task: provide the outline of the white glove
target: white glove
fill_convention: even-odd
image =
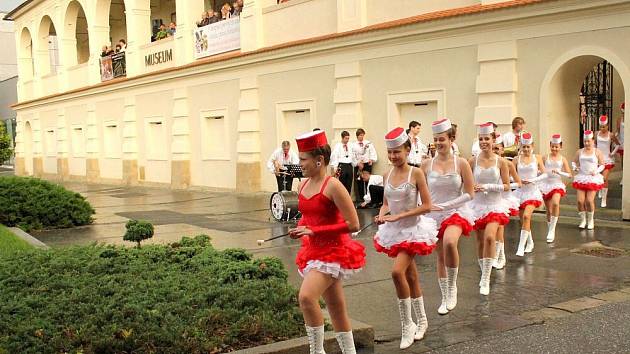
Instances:
[[[511,183],[510,184],[510,189],[515,189],[519,188],[519,184],[515,182]]]
[[[620,147],[620,145],[616,145],[615,147],[610,154],[611,157],[615,155],[618,151]]]
[[[502,184],[483,184],[482,186],[486,192],[500,192],[504,191],[504,185]]]
[[[441,203],[434,204],[434,206],[441,210],[446,210],[455,209],[460,206],[464,204],[472,199],[469,193],[464,193],[457,198]]]
[[[569,173],[557,170],[557,171],[554,172],[557,173],[557,174],[566,178],[571,178],[571,174]]]
[[[604,171],[605,169],[605,165],[598,165],[597,172],[598,173],[600,173]]]
[[[549,176],[548,175],[547,173],[544,173],[540,175],[531,179],[527,180],[527,181],[531,183],[535,183],[545,179]]]
[[[571,162],[571,164],[573,171],[577,171],[575,172],[579,171],[579,169],[576,163],[575,162]]]

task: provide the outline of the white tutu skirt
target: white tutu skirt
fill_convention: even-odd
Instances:
[[[379,225],[378,231],[374,238],[374,246],[377,251],[386,254],[391,257],[396,257],[399,252],[403,251],[411,255],[429,255],[434,249],[438,240],[437,236],[438,232],[437,225],[434,219],[423,216],[412,218],[412,220],[404,219],[394,222],[389,222]]]
[[[533,184],[528,185],[524,185],[520,188],[519,188],[514,192],[514,196],[519,200],[519,208],[524,209],[528,205],[532,205],[537,208],[543,203],[543,198],[542,194],[537,185]]]
[[[474,228],[477,230],[484,229],[487,224],[493,222],[497,222],[501,225],[505,225],[509,223],[510,207],[510,201],[502,196],[499,198],[488,199],[490,198],[479,197],[479,194],[483,194],[483,192],[477,192],[474,199],[468,203],[469,208],[472,210],[475,221]]]
[[[519,210],[520,204],[519,200],[514,194],[512,191],[508,191],[503,193],[503,198],[506,199],[509,204],[510,215],[513,216],[518,216],[519,214]]]
[[[603,188],[604,184],[604,180],[601,174],[590,175],[578,173],[574,178],[572,185],[574,189],[584,190],[589,191],[598,191]]]
[[[348,269],[342,268],[340,264],[335,262],[325,262],[317,260],[311,260],[307,262],[307,266],[302,270],[297,270],[303,278],[310,270],[315,270],[326,274],[330,274],[332,277],[340,279],[346,279],[350,278],[354,274],[360,272],[362,268],[354,269]]]
[[[566,187],[562,180],[557,178],[546,178],[538,183],[538,186],[543,196],[543,199],[546,200],[550,199],[553,195],[553,194],[558,193],[562,196],[566,195]]]

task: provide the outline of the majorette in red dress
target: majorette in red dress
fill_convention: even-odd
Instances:
[[[303,216],[297,225],[307,227],[314,232],[314,236],[302,236],[301,245],[296,257],[296,262],[299,272],[303,276],[311,270],[314,270],[331,275],[336,278],[346,278],[352,274],[360,271],[365,264],[365,247],[357,241],[351,239],[347,224],[336,205],[323,193],[331,177],[327,176],[319,192],[307,199],[301,192],[311,180],[307,179],[302,186],[298,198],[298,207]],[[323,130],[303,135],[297,138],[299,152],[311,151],[328,143]]]

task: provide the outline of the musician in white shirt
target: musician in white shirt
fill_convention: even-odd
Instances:
[[[337,177],[344,186],[350,195],[351,194],[353,179],[353,171],[354,159],[352,145],[349,141],[350,137],[349,132],[344,130],[341,134],[341,142],[336,144],[331,154],[330,166],[332,167],[332,174]]]
[[[408,164],[419,168],[422,163],[422,160],[429,157],[429,153],[428,146],[424,144],[421,140],[419,136],[421,128],[421,124],[417,121],[411,121],[409,124],[408,134],[411,144],[411,148],[410,153],[408,157]]]
[[[384,189],[383,182],[383,176],[377,175],[372,175],[368,170],[363,170],[361,174],[361,179],[367,183],[366,193],[363,197],[363,203],[359,204],[359,208],[376,207],[383,202]]]
[[[355,166],[354,171],[354,175],[357,179],[356,189],[356,201],[358,202],[362,199],[366,192],[366,184],[361,180],[360,175],[363,170],[372,171],[373,163],[377,161],[377,155],[376,150],[373,145],[369,141],[365,139],[365,129],[359,128],[356,132],[357,141],[353,145],[354,160],[353,165]]]
[[[299,164],[299,157],[295,152],[290,150],[290,141],[283,141],[280,148],[277,148],[270,157],[267,163],[268,170],[276,176],[278,191],[287,190],[291,190],[294,177],[288,174],[285,165],[295,165]]]
[[[520,141],[521,135],[525,128],[525,120],[521,117],[515,117],[512,121],[512,131],[502,134],[503,138],[504,148],[504,152],[507,157],[516,157],[520,148]]]

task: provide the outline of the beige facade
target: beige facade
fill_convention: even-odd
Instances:
[[[100,84],[98,57],[102,43],[109,42],[109,31],[106,0],[34,0],[13,13],[20,70],[18,114],[18,174],[135,184],[157,184],[175,188],[202,187],[242,191],[274,191],[276,178],[265,169],[266,159],[282,140],[292,140],[296,134],[319,126],[337,141],[340,130],[363,127],[381,155],[376,171],[386,171],[385,148],[381,138],[389,128],[416,120],[423,122],[422,138],[430,140],[429,123],[439,117],[448,116],[461,127],[457,142],[466,155],[475,137],[475,124],[490,120],[499,123],[501,132],[508,130],[513,116],[524,116],[540,151],[546,153],[548,137],[555,132],[565,135],[564,156],[572,156],[579,143],[579,89],[586,75],[597,63],[606,60],[614,66],[614,121],[620,118],[619,104],[630,97],[630,50],[626,39],[630,37],[630,1],[612,0],[579,1],[575,0],[459,1],[293,0],[277,6],[275,0],[247,1],[240,19],[241,50],[195,60],[193,30],[204,5],[202,0],[175,0],[171,12],[177,12],[178,32],[172,39],[150,43],[150,22],[160,1],[124,0],[128,41],[127,77]],[[60,41],[60,68],[53,76],[42,71],[43,53],[36,34],[44,18],[52,18]],[[90,51],[84,64],[77,64],[82,48],[68,28],[76,21],[77,3],[85,14]],[[145,66],[145,55],[171,48],[175,60],[155,66]],[[630,219],[630,188],[624,188],[624,217]],[[25,50],[30,34],[34,56]],[[624,186],[630,186],[630,174],[626,170]]]

